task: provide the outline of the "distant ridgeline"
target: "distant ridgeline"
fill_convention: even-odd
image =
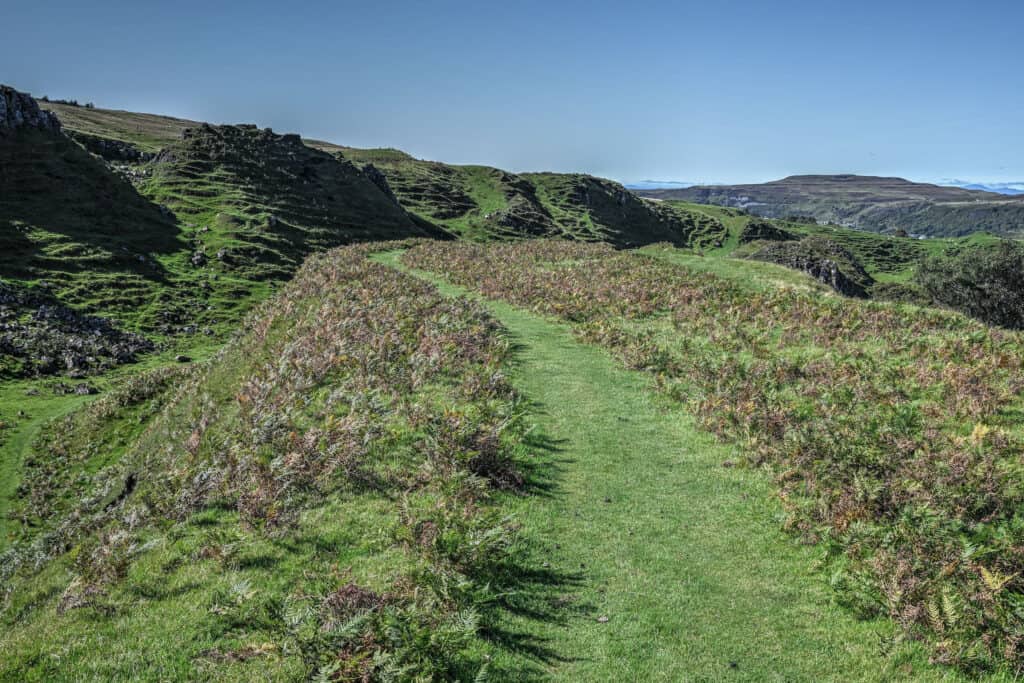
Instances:
[[[936,237],[957,237],[981,231],[1012,237],[1024,235],[1024,197],[955,187],[945,187],[893,178],[849,175],[794,176],[763,184],[700,186],[677,189],[637,191],[642,196],[740,208],[761,216],[776,218],[798,217],[811,218],[819,222],[879,232],[897,232]]]

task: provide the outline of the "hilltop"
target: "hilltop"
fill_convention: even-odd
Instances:
[[[0,272],[5,293],[0,314],[6,325],[0,335],[0,373],[82,372],[135,359],[136,352],[191,337],[197,345],[231,332],[242,314],[295,272],[307,254],[350,242],[411,237],[446,237],[445,232],[408,214],[378,181],[339,157],[304,145],[296,135],[281,135],[251,126],[214,126],[171,118],[44,102],[44,110],[28,95],[4,87],[0,134]]]
[[[820,223],[828,223],[877,232],[904,232],[938,237],[961,236],[980,231],[1009,236],[1024,234],[1024,199],[990,192],[912,182],[899,178],[847,175],[792,176],[763,184],[700,186],[678,189],[638,191],[642,196],[742,208],[758,215],[775,218],[800,217],[811,218]]]

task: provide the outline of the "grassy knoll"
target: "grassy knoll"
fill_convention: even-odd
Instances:
[[[521,565],[525,540],[507,513],[506,502],[531,495],[542,459],[528,457],[522,400],[501,372],[510,352],[497,323],[478,306],[441,296],[427,284],[365,260],[359,249],[344,249],[312,259],[272,302],[249,318],[242,335],[204,364],[138,375],[55,424],[25,462],[14,543],[0,555],[0,680],[365,680],[470,680],[485,672],[504,680],[525,664],[509,647],[518,637],[498,622],[500,610],[528,610],[531,585],[558,582],[556,574]]]

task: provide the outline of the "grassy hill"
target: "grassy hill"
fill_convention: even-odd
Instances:
[[[0,555],[0,678],[26,680],[253,680],[305,680],[316,675],[328,680],[472,679],[484,668],[501,677],[500,646],[484,637],[502,610],[516,609],[531,578],[518,567],[524,546],[502,510],[532,486],[519,397],[501,374],[510,350],[494,320],[470,301],[447,299],[430,286],[364,259],[364,250],[352,248],[313,258],[283,291],[248,320],[240,336],[203,367],[162,369],[137,375],[37,437],[33,443],[12,517],[17,523],[13,545]]]
[[[1024,235],[1024,199],[989,192],[911,182],[898,178],[846,175],[830,176],[793,176],[764,184],[705,186],[676,189],[639,191],[643,196],[741,208],[762,216],[777,218],[797,216],[811,217],[820,223],[830,223],[877,232],[903,232],[938,237],[957,237],[980,231],[1009,236]]]
[[[635,195],[613,181],[577,174],[514,174],[485,166],[459,166],[420,160],[395,149],[360,149],[318,140],[304,140],[306,146],[341,157],[363,167],[370,166],[369,175],[379,173],[402,206],[422,220],[422,225],[431,224],[451,233],[470,239],[516,238],[538,236],[565,236],[573,239],[609,241],[620,246],[634,246],[663,241],[686,245],[693,229],[691,217],[670,211],[661,211],[637,199]],[[184,130],[200,128],[198,123],[174,118],[44,102],[73,134],[127,142],[142,152],[154,153],[165,147],[176,145]]]
[[[587,241],[606,241],[622,248],[664,241],[683,246],[688,244],[695,227],[689,217],[642,201],[619,184],[605,179],[579,174],[533,173],[515,174],[487,166],[462,166],[419,160],[396,150],[363,150],[347,148],[340,151],[344,157],[381,173],[402,205],[425,220],[435,223],[465,239],[477,240],[551,236]]]
[[[279,135],[245,126],[208,126],[171,118],[49,103],[47,107],[66,122],[63,130],[21,129],[0,138],[0,273],[8,292],[3,318],[15,326],[0,343],[5,355],[59,357],[69,345],[86,344],[87,335],[67,336],[55,324],[43,325],[36,314],[42,305],[61,312],[58,319],[100,315],[159,344],[199,334],[217,337],[230,331],[242,314],[296,270],[307,254],[354,241],[444,235],[442,231],[406,213],[385,190],[351,164],[332,155],[303,145],[297,136]],[[4,361],[0,370],[18,373],[29,367]],[[63,339],[64,348],[50,348],[47,337]],[[71,326],[85,333],[90,323],[83,319]],[[36,107],[29,97],[21,97],[25,107]],[[52,365],[34,363],[36,372]],[[106,330],[99,322],[91,329]]]

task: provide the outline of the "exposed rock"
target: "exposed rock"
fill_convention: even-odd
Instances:
[[[384,173],[371,163],[367,163],[362,169],[363,173],[390,198],[398,204],[398,199],[391,188]]]
[[[85,315],[55,302],[49,297],[22,290],[0,283],[0,355],[9,356],[20,361],[22,375],[64,374],[78,379],[120,364],[134,362],[138,354],[152,351],[155,347],[148,339],[136,334],[120,330],[108,319]]]
[[[811,236],[798,241],[777,242],[768,244],[749,258],[775,263],[801,271],[826,284],[844,295],[862,298],[868,298],[870,289],[875,282],[859,263],[853,254],[837,243],[819,236]]]
[[[750,220],[743,229],[740,234],[738,239],[740,244],[743,244],[759,240],[780,242],[785,241],[795,241],[800,239],[800,236],[783,229],[777,227],[766,220],[754,218]]]
[[[80,144],[89,151],[108,161],[135,163],[150,161],[155,155],[148,152],[144,152],[130,143],[118,140],[99,137],[76,131],[68,131],[66,135]]]
[[[35,100],[29,95],[18,91],[8,86],[0,85],[0,137],[20,129],[37,129],[57,133],[61,132],[60,122],[54,114],[41,110]]]

